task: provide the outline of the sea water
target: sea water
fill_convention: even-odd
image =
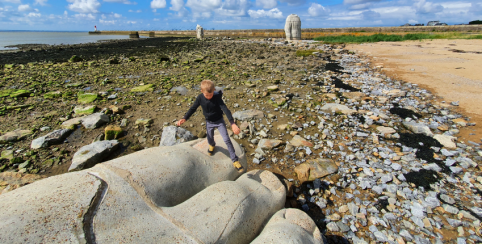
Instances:
[[[129,39],[129,35],[91,35],[87,32],[48,32],[26,31],[0,31],[0,50],[13,50],[16,48],[6,48],[5,46],[21,44],[47,44],[51,45],[68,44],[75,44],[96,42],[102,40],[125,39]]]

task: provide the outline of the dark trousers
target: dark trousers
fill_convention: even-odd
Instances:
[[[230,157],[233,162],[238,161],[238,158],[235,153],[235,150],[228,134],[226,127],[226,125],[223,119],[214,122],[206,121],[207,136],[208,144],[212,146],[215,146],[214,135],[214,129],[217,128],[221,135],[227,147],[230,154]]]

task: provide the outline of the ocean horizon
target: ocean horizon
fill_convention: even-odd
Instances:
[[[11,46],[26,44],[36,44],[59,45],[68,45],[86,43],[93,43],[105,40],[110,40],[129,39],[129,35],[89,35],[88,31],[42,31],[34,30],[30,31],[26,30],[0,30],[0,50],[16,50],[16,47],[8,47]],[[23,33],[30,33],[27,35]]]

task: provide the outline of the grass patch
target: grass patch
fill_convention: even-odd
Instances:
[[[296,52],[296,56],[299,57],[306,57],[311,55],[315,52],[320,52],[320,53],[323,51],[319,50],[297,50]]]
[[[400,35],[377,34],[364,36],[362,35],[350,35],[330,36],[326,36],[318,37],[313,40],[318,41],[322,41],[325,43],[359,43],[382,42],[394,42],[412,40],[422,40],[431,39],[429,40],[438,39],[482,39],[482,35],[465,35],[461,33],[453,32],[449,32],[445,33],[435,34],[420,33]]]

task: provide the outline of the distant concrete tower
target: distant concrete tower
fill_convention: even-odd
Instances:
[[[301,40],[301,21],[299,16],[295,14],[292,14],[287,17],[285,27],[286,38],[288,41],[295,40]]]
[[[203,28],[198,24],[196,28],[197,39],[201,39],[201,41],[204,37],[204,35]]]

